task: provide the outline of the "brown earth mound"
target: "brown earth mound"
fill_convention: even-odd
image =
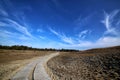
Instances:
[[[47,62],[47,70],[53,80],[120,80],[120,46],[111,48],[93,49],[79,52],[60,53],[60,55],[56,57],[53,58]]]

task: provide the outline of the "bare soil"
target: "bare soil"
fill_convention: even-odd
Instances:
[[[52,53],[53,52],[45,51],[38,51],[30,50],[32,51],[28,50],[0,50],[0,80],[9,80],[14,74],[15,76],[15,73],[25,66],[27,64],[31,62],[31,61],[36,59],[41,56],[45,56],[44,55]]]
[[[89,50],[84,51],[76,52],[60,53],[60,55],[55,57],[51,59],[47,62],[47,70],[52,79],[53,80],[120,80],[120,47],[114,47],[112,48],[95,49]]]

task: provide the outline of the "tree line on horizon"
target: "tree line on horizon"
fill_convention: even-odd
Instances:
[[[77,51],[78,51],[80,50],[70,49],[61,49],[47,48],[35,48],[22,45],[11,45],[13,46],[0,45],[0,49],[4,49],[8,50],[6,49],[15,50],[33,50],[46,51],[60,51],[71,52],[74,51],[72,52]]]

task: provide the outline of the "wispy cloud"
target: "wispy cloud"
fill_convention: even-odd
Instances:
[[[6,30],[0,30],[0,37],[4,39],[9,39],[7,38],[14,39],[18,38],[18,35],[20,38],[21,34],[15,32],[11,32]]]
[[[8,38],[13,40],[16,39],[24,41],[27,40],[32,40],[30,37],[26,36],[23,34],[18,33],[5,30],[0,30],[0,37],[3,38],[8,39]],[[18,38],[18,36],[19,36],[19,37]]]
[[[49,30],[54,34],[58,36],[61,36],[58,32],[49,27]]]
[[[40,39],[45,39],[45,37],[43,36],[39,36]]]
[[[118,38],[114,37],[101,37],[97,42],[101,44],[102,44],[106,45],[104,44],[113,45],[119,45],[120,43],[120,38],[116,37]]]
[[[33,31],[38,31],[34,33],[30,31],[25,15],[20,9],[20,11],[16,9],[10,1],[11,0],[6,1],[4,0],[5,2],[5,6],[9,5],[8,6],[8,10],[5,9],[0,7],[0,16],[2,16],[2,18],[0,20],[0,44],[4,43],[6,44],[7,40],[9,45],[10,44],[24,44],[30,46],[37,47],[35,46],[42,47],[47,47],[51,48],[52,47],[56,48],[56,44],[57,46],[57,48],[72,48],[76,49],[85,48],[85,49],[90,48],[102,47],[111,46],[120,45],[120,27],[119,29],[120,23],[120,19],[116,19],[116,16],[119,15],[119,10],[115,10],[112,12],[108,14],[107,12],[104,12],[104,20],[102,20],[102,22],[104,25],[106,29],[106,30],[107,31],[103,32],[103,36],[99,37],[96,41],[92,42],[90,39],[86,40],[87,36],[91,33],[91,30],[89,29],[84,28],[85,29],[76,35],[78,36],[73,36],[65,34],[66,33],[59,32],[56,30],[50,27],[49,26],[49,30],[52,34],[56,35],[59,40],[58,41],[53,38],[53,39],[48,35],[47,35],[49,32],[44,32],[44,31],[43,28],[40,28]],[[87,16],[83,18],[84,17],[78,17],[78,19],[76,21],[77,24],[76,31],[79,30],[79,32],[82,28],[80,28],[88,25],[91,26],[91,22],[94,14],[91,14]],[[62,9],[61,5],[58,0],[52,0],[53,2],[57,7]],[[40,33],[44,33],[43,32],[46,34],[44,36],[42,35],[39,36],[38,32]],[[108,34],[112,34],[116,36],[113,37]],[[11,29],[14,29],[13,32]],[[1,29],[5,28],[4,29],[4,30]],[[10,29],[6,29],[9,28],[11,28]],[[8,39],[8,37],[9,38],[9,42]],[[4,41],[5,39],[6,41],[6,42]],[[63,11],[65,10],[60,10]],[[49,37],[49,41],[48,39]],[[10,11],[12,12],[9,12]]]
[[[104,37],[99,39],[95,42],[89,41],[80,41],[79,43],[75,44],[63,44],[62,42],[61,46],[65,48],[76,49],[83,49],[81,50],[86,49],[94,48],[107,47],[120,45],[120,38],[110,37]]]
[[[119,20],[116,25],[119,26],[120,26],[120,20]]]
[[[73,38],[69,37],[67,37],[67,36],[63,34],[63,35],[60,36],[63,41],[70,44],[74,44],[74,42]]]
[[[82,16],[78,16],[78,17],[74,22],[74,23],[76,27],[73,29],[76,31],[78,31],[82,28],[80,27],[91,26],[91,22],[92,22],[94,17],[93,16],[97,13],[93,12],[93,13],[88,15],[89,16],[84,17]]]
[[[78,35],[79,36],[74,39],[70,37],[67,37],[62,34],[61,34],[58,32],[50,28],[49,30],[54,34],[59,37],[59,38],[65,42],[68,42],[69,44],[60,43],[61,46],[65,48],[69,48],[80,49],[80,48],[84,49],[82,48],[86,49],[93,48],[106,47],[120,45],[120,37],[118,36],[119,34],[119,30],[117,29],[119,24],[120,24],[119,22],[120,20],[115,18],[118,14],[119,12],[119,10],[116,10],[114,11],[109,14],[105,12],[104,13],[105,17],[104,15],[104,20],[101,22],[104,23],[106,30],[107,31],[103,32],[103,35],[105,36],[102,36],[95,41],[93,42],[89,40],[85,41],[87,40],[83,40],[81,39],[85,37],[91,33],[91,30],[85,30],[81,31]],[[115,37],[109,35],[109,34],[113,34],[117,36],[113,36]],[[113,26],[115,25],[117,24],[117,26]]]
[[[41,43],[40,40],[41,42],[43,38],[46,38],[42,36],[40,36],[40,37],[34,34],[32,34],[34,33],[30,31],[32,30],[31,27],[27,22],[27,20],[26,16],[24,12],[24,10],[26,10],[26,6],[22,6],[22,8],[20,9],[16,9],[18,8],[14,6],[10,0],[6,1],[7,0],[1,0],[0,3],[0,44],[5,45],[25,45],[35,47],[35,46],[39,46],[39,43]],[[42,32],[39,30],[38,30],[38,31]],[[23,9],[24,7],[25,9]]]
[[[0,21],[0,26],[5,27],[3,28],[10,27],[16,29],[16,30],[25,35],[31,37],[32,35],[27,28],[28,28],[27,24],[25,23],[23,19],[25,15],[21,14],[22,10],[21,12],[18,12],[18,10],[15,10],[15,8],[11,1],[7,0],[9,1],[4,0],[0,2],[4,4],[0,4],[0,15],[2,15]],[[6,7],[4,7],[5,5]],[[7,11],[6,9],[7,8]],[[14,10],[16,11],[13,11]]]
[[[38,31],[37,32],[43,33],[44,31],[44,30],[40,28],[36,30]]]
[[[1,40],[2,42],[0,42],[0,44],[6,44],[4,45],[8,44],[7,45],[11,44],[14,45],[14,44],[19,45],[17,44],[22,45],[29,44],[30,47],[30,44],[28,43],[40,40],[37,38],[37,37],[30,33],[30,32],[27,28],[27,27],[22,24],[19,24],[17,21],[7,18],[2,19],[4,20],[4,22],[0,22],[0,26],[2,27],[0,27],[2,30],[1,29],[0,33]],[[12,29],[13,29],[13,30],[9,30],[9,28]],[[12,31],[15,30],[17,31],[14,32]],[[3,42],[6,41],[8,43]],[[6,29],[8,30],[5,30]],[[32,44],[31,45],[32,47]]]
[[[102,23],[104,23],[106,30],[107,31],[103,32],[103,36],[99,38],[94,42],[90,41],[84,41],[80,40],[78,44],[71,45],[71,47],[76,47],[81,48],[79,47],[93,48],[102,47],[106,47],[120,45],[120,28],[118,28],[120,25],[119,26],[120,19],[118,18],[119,19],[115,19],[117,18],[115,17],[120,15],[119,12],[119,10],[115,10],[113,11],[109,14],[106,12],[104,12],[104,16],[105,14],[104,19],[103,21],[102,19]],[[85,30],[81,32],[80,31],[79,37],[82,37],[83,34],[87,34],[87,32],[89,31]],[[112,36],[109,34],[115,35],[117,36]]]
[[[2,16],[6,16],[7,18],[8,14],[5,10],[1,9],[0,10],[0,15]]]
[[[21,25],[17,22],[11,19],[5,18],[4,20],[8,22],[8,24],[9,24],[13,27],[18,31],[26,35],[31,37],[32,36],[30,32],[29,32],[25,26]]]
[[[119,12],[119,10],[115,10],[109,14],[104,11],[104,20],[102,20],[102,22],[105,26],[106,29],[105,34],[112,34],[118,36],[119,34],[117,33],[119,33],[116,28],[117,26],[113,24],[119,24],[119,19],[116,23],[115,20],[115,18]]]
[[[0,22],[0,26],[2,27],[3,26],[7,26],[7,24],[3,22]]]
[[[7,0],[2,0],[0,4],[0,18],[1,16],[0,21],[0,30],[1,28],[0,35],[0,44],[6,44],[4,45],[8,44],[6,45],[13,44],[11,45],[18,44],[22,45],[23,42],[23,45],[27,43],[27,42],[30,43],[32,41],[38,41],[37,37],[33,35],[31,31],[30,32],[30,27],[29,27],[27,22],[26,24],[26,19],[25,15],[22,10],[24,9],[22,9],[18,10],[12,3],[10,0],[6,1]],[[5,6],[7,7],[4,7]]]
[[[63,41],[67,43],[72,44],[74,43],[74,41],[71,37],[67,37],[66,35],[62,33],[63,34],[59,33],[51,28],[49,28],[50,31],[58,37]]]
[[[32,39],[29,37],[24,35],[20,35],[19,38],[21,40],[26,41],[30,41]]]
[[[78,36],[79,38],[83,39],[92,32],[89,30],[84,30],[80,32]]]

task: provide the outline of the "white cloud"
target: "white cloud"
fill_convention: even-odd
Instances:
[[[25,16],[23,11],[22,10],[24,9],[17,10],[17,8],[13,5],[11,1],[9,1],[3,0],[3,4],[0,4],[0,13],[1,17],[0,22],[0,26],[9,27],[13,28],[20,32],[21,33],[22,33],[27,36],[31,37],[32,35],[27,28],[28,27],[26,23],[25,22]],[[5,4],[6,7],[4,7]],[[10,18],[11,17],[12,17],[12,19]],[[23,8],[25,8],[24,6]],[[9,16],[10,15],[10,17]]]
[[[8,13],[4,10],[0,8],[0,15],[7,17],[8,15]]]
[[[65,35],[61,35],[60,38],[65,42],[70,44],[74,44],[74,40],[70,37],[68,37]]]
[[[104,23],[106,30],[104,33],[104,35],[94,42],[90,41],[85,41],[79,40],[77,44],[67,45],[64,46],[67,47],[71,46],[71,48],[86,48],[84,49],[92,48],[107,47],[111,46],[115,46],[120,45],[120,27],[119,29],[120,24],[119,26],[120,22],[119,24],[120,20],[119,18],[116,22],[116,18],[115,18],[118,14],[119,10],[115,10],[109,14],[105,12],[104,14],[105,14],[104,20],[102,22]],[[85,31],[80,32],[79,37],[82,37],[84,35],[82,34],[87,34],[88,30],[83,30]],[[109,35],[109,34],[111,34],[116,35],[114,37]],[[108,35],[106,35],[107,33]]]
[[[74,41],[71,37],[67,37],[65,34],[61,34],[51,28],[49,28],[50,31],[58,37],[63,41],[67,43],[72,44],[74,43]]]
[[[120,26],[120,20],[119,20],[116,25],[119,26]]]
[[[74,23],[76,27],[74,27],[74,31],[78,31],[82,28],[80,27],[91,26],[91,24],[94,19],[93,15],[94,17],[96,14],[96,12],[92,12],[94,13],[87,15],[89,16],[84,17],[82,16],[78,16],[78,17],[74,22]]]
[[[43,33],[44,31],[44,30],[39,28],[38,30],[37,28],[37,32]]]
[[[43,36],[39,36],[40,39],[45,39],[45,37]]]
[[[17,22],[11,19],[6,18],[3,20],[6,20],[10,25],[11,26],[13,27],[18,31],[30,37],[32,37],[31,33],[29,32],[25,26],[21,25]]]
[[[5,30],[0,30],[0,37],[8,39],[6,38],[14,39],[12,40],[16,39],[20,40],[18,39],[23,40],[33,40],[31,38],[22,34],[16,33],[17,32],[12,32]],[[19,37],[18,38],[18,36],[19,36]]]
[[[23,11],[23,7],[24,9],[26,8],[27,10],[26,6],[23,6],[22,9],[18,10],[17,9],[12,3],[11,1],[4,1],[6,0],[2,1],[5,3],[1,4],[0,5],[0,17],[1,15],[0,22],[0,44],[4,44],[3,43],[6,45],[10,45],[9,44],[13,45],[16,44],[16,45],[18,44],[23,45],[21,44],[26,45],[27,43],[29,47],[29,42],[31,45],[31,42],[35,42],[36,44],[36,41],[39,41],[39,38],[33,35],[28,28],[30,28],[26,22],[26,18],[24,13]],[[5,5],[6,7],[3,6]]]
[[[62,36],[60,34],[51,28],[49,26],[49,30],[54,34],[58,36]]]
[[[91,48],[95,48],[104,47],[115,46],[120,45],[120,38],[118,37],[102,37],[95,42],[88,46]],[[86,47],[87,47],[87,46],[86,45]]]
[[[0,27],[5,26],[7,26],[7,24],[3,22],[0,22]]]
[[[20,41],[21,40],[25,40],[23,41],[27,40],[30,41],[31,39],[31,38],[24,35],[23,35],[19,36]]]
[[[114,37],[104,37],[100,38],[97,42],[98,43],[101,45],[109,46],[118,45],[120,45],[120,38]],[[106,44],[107,44],[108,45],[106,45]]]
[[[2,19],[4,20],[4,22],[0,22],[0,26],[4,28],[3,29],[1,32],[0,30],[0,36],[6,39],[11,40],[13,39],[14,41],[14,39],[21,40],[26,40],[30,41],[33,40],[37,40],[37,38],[32,35],[28,30],[26,27],[27,26],[23,26],[21,25],[17,22],[11,19],[6,18]],[[5,30],[7,28],[9,27],[18,31],[18,32],[14,32],[10,30],[6,31],[8,30]],[[21,33],[18,33],[19,31]],[[8,39],[8,38],[9,38],[10,39]]]
[[[102,22],[104,23],[106,30],[107,31],[103,32],[103,36],[99,38],[95,41],[94,42],[90,41],[86,41],[84,40],[83,42],[82,38],[86,37],[89,33],[90,34],[91,31],[89,30],[83,30],[83,31],[79,33],[78,38],[77,37],[74,41],[73,38],[69,37],[71,38],[65,36],[65,37],[59,33],[52,29],[51,28],[51,32],[58,36],[63,40],[66,42],[71,43],[69,44],[60,43],[63,48],[70,48],[75,49],[79,49],[83,48],[81,49],[97,48],[104,47],[115,46],[120,45],[120,30],[119,25],[120,27],[119,23],[120,25],[120,19],[117,19],[117,21],[115,17],[118,15],[119,11],[120,10],[115,10],[109,14],[105,12],[104,15],[105,13],[104,20]],[[114,37],[109,35],[110,34],[116,35]]]
[[[12,38],[8,40],[10,41],[12,41],[8,43],[11,44],[22,44],[30,46],[41,46],[39,45],[42,44],[41,48],[44,44],[44,47],[50,47],[48,48],[54,47],[55,49],[57,44],[57,48],[69,48],[76,49],[85,48],[85,49],[89,48],[104,47],[120,45],[120,32],[119,28],[120,24],[120,20],[117,21],[115,19],[116,15],[117,16],[119,12],[119,10],[116,10],[112,12],[109,14],[105,12],[104,15],[105,13],[104,20],[102,22],[104,23],[106,30],[104,33],[104,36],[99,38],[99,39],[95,41],[96,42],[81,40],[83,39],[89,34],[90,34],[91,31],[89,30],[85,30],[79,33],[77,37],[75,38],[68,36],[65,35],[67,34],[63,34],[51,28],[49,28],[50,32],[57,36],[58,38],[62,40],[62,42],[56,41],[53,39],[46,44],[45,42],[41,42],[39,41],[45,40],[47,42],[45,39],[47,38],[43,36],[36,36],[38,37],[33,36],[27,28],[27,24],[22,20],[20,25],[20,21],[19,21],[21,18],[17,21],[12,19],[7,18],[6,16],[10,15],[4,10],[0,10],[0,15],[2,15],[4,16],[4,20],[1,19],[0,24],[0,26],[5,26],[9,27],[8,26],[15,29],[20,32],[19,34],[14,32],[15,33],[5,30],[0,30],[0,38],[5,44],[4,39],[6,39],[6,41],[8,41],[7,39],[8,38]],[[92,15],[90,16],[89,16],[84,19],[81,19],[80,17],[79,23],[79,27],[82,27],[88,24],[91,19]],[[106,34],[113,34],[117,36],[118,37],[114,37],[106,36]],[[22,41],[18,43],[16,42],[14,42],[14,39],[18,39]],[[45,31],[41,29],[37,29],[37,32],[43,32]],[[20,15],[15,15],[20,17],[16,17],[14,16],[15,19],[21,17]],[[113,23],[116,21],[116,24],[117,25],[113,25]],[[7,37],[7,38],[1,39],[1,37],[4,38],[2,37]],[[1,40],[0,43],[1,45]],[[3,22],[1,21],[5,21]],[[39,44],[37,43],[41,43]]]
[[[12,32],[5,30],[0,30],[0,37],[8,39],[6,38],[10,38],[12,39],[15,38],[13,39],[17,38],[19,38],[17,37],[21,35],[20,34],[13,32]]]
[[[101,48],[99,47],[103,48],[101,47],[107,47],[120,45],[120,38],[117,38],[113,37],[115,38],[111,37],[105,37],[101,38],[95,42],[87,41],[82,41],[76,44],[63,44],[62,42],[61,46],[64,48],[77,49],[84,49],[97,48]]]
[[[89,30],[83,30],[85,31],[81,31],[78,36],[79,38],[83,39],[89,34],[90,34],[91,31]]]
[[[112,34],[118,36],[119,34],[119,33],[116,28],[117,27],[119,26],[115,25],[112,24],[119,24],[119,19],[118,22],[115,23],[114,20],[115,22],[115,17],[118,15],[119,11],[120,10],[115,10],[109,14],[105,12],[104,13],[105,17],[104,15],[104,20],[101,22],[105,25],[106,29],[105,34]]]

